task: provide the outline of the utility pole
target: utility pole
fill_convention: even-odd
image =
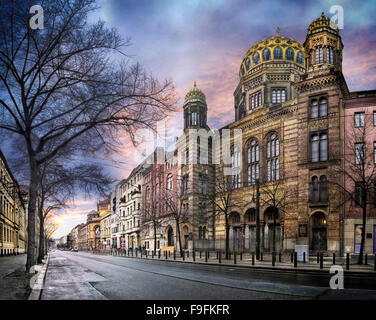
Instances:
[[[259,183],[259,179],[256,179],[256,259],[259,260],[260,256],[260,200]]]

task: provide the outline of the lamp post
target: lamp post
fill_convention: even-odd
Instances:
[[[259,260],[260,258],[260,199],[259,184],[259,180],[258,177],[253,185],[253,189],[252,202],[255,202],[256,206],[256,254],[256,259]]]
[[[256,179],[256,259],[259,260],[260,256],[260,200],[259,183],[259,179]]]

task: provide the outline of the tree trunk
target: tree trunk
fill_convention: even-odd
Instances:
[[[44,199],[43,195],[42,195],[38,204],[38,208],[39,226],[39,230],[40,228],[39,235],[39,251],[38,256],[37,263],[42,263],[42,261],[44,257],[44,244],[45,240],[44,233],[44,219],[43,215]]]
[[[226,259],[229,259],[229,230],[230,228],[228,223],[228,219],[226,216],[226,224],[225,241],[225,253]]]
[[[38,182],[38,166],[35,159],[30,156],[30,181],[29,190],[28,213],[28,224],[27,228],[28,236],[27,255],[26,268],[26,272],[29,273],[32,266],[35,265],[34,250],[36,249],[35,244],[35,221],[36,205]]]
[[[182,257],[183,254],[183,250],[181,240],[180,228],[178,220],[176,220],[176,226],[177,234],[179,243],[180,253]]]
[[[273,215],[273,244],[272,251],[275,252],[276,250],[276,212],[274,212]]]
[[[154,255],[156,255],[156,250],[157,236],[157,232],[156,228],[157,229],[155,224],[153,224],[154,234]]]
[[[45,245],[44,226],[44,220],[43,216],[39,216],[40,221],[39,222],[40,227],[39,242],[39,251],[37,263],[42,263],[43,258],[44,260],[45,250]]]
[[[358,260],[358,264],[363,264],[363,259],[365,243],[366,224],[367,209],[367,205],[365,204],[363,207],[362,227],[361,238],[361,243],[359,255]]]

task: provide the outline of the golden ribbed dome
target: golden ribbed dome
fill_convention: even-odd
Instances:
[[[206,102],[206,98],[204,93],[203,93],[201,89],[197,88],[196,82],[194,82],[194,84],[193,88],[188,91],[185,96],[185,103],[189,102],[198,101],[199,101],[205,104]]]
[[[273,61],[286,61],[296,63],[303,67],[304,67],[304,49],[301,43],[297,41],[280,35],[279,32],[279,28],[277,28],[276,35],[270,38],[265,39],[255,44],[248,50],[243,59],[240,68],[240,77],[244,76],[251,70],[259,65]]]
[[[318,18],[312,21],[308,28],[308,35],[323,31],[328,31],[335,34],[338,34],[338,27],[335,22],[325,16],[324,12],[322,12],[321,16]]]

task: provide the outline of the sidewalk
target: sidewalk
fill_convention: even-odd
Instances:
[[[0,300],[26,300],[30,293],[29,285],[29,281],[30,277],[25,274],[26,254],[15,256],[10,256],[0,257]]]
[[[192,251],[188,256],[180,257],[180,254],[176,254],[175,260],[172,253],[166,257],[162,252],[160,258],[156,254],[153,258],[150,254],[146,257],[143,253],[142,258],[139,252],[136,257],[136,253],[128,255],[128,251],[126,257],[141,258],[145,259],[171,261],[187,263],[193,263],[230,266],[237,267],[241,267],[258,268],[291,271],[316,272],[323,272],[328,273],[330,269],[333,265],[333,261],[332,257],[324,257],[322,269],[320,267],[320,263],[317,263],[317,256],[309,256],[309,262],[304,263],[299,261],[297,263],[297,267],[294,267],[290,254],[285,254],[281,255],[281,262],[279,262],[279,257],[277,254],[274,267],[272,264],[272,258],[271,254],[263,254],[263,261],[254,260],[254,265],[252,262],[252,256],[248,253],[243,254],[241,258],[239,253],[236,255],[236,264],[232,253],[231,255],[231,259],[225,260],[223,252],[220,262],[216,252],[210,252],[208,259],[205,259],[205,252],[202,252],[200,257],[200,252],[196,252],[193,259]],[[371,274],[372,276],[376,276],[376,271],[374,271],[374,255],[368,257],[368,265],[358,265],[355,256],[350,261],[349,270],[346,269],[346,258],[342,257],[336,257],[335,262],[335,266],[341,266],[345,273],[364,275]],[[115,254],[115,256],[125,256],[123,252],[122,254]],[[98,254],[105,254],[103,253],[95,253]]]

